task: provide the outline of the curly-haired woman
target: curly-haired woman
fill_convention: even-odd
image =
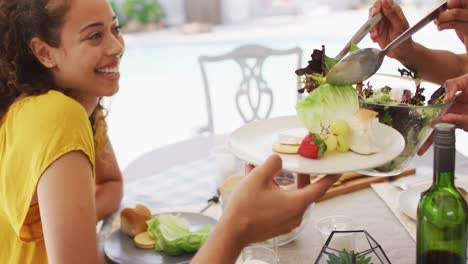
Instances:
[[[124,50],[124,45],[118,23],[107,2],[94,0],[80,1],[56,0],[0,0],[0,238],[1,242],[0,263],[47,263],[47,254],[51,263],[72,263],[69,258],[77,255],[80,263],[92,263],[91,259],[97,259],[95,225],[97,221],[117,209],[122,198],[122,176],[106,133],[103,110],[99,103],[101,97],[114,95],[119,87],[119,62]]]
[[[104,217],[117,208],[122,196],[122,178],[110,143],[106,135],[103,111],[99,104],[101,97],[114,95],[118,91],[119,63],[124,50],[124,45],[118,22],[107,0],[0,0],[0,242],[0,263],[82,263],[91,264],[99,262],[95,226],[97,219]],[[313,185],[294,192],[281,191],[271,178],[281,171],[281,159],[277,156],[272,156],[262,165],[256,168],[235,194],[213,233],[192,262],[197,263],[234,263],[242,247],[250,243],[288,232],[298,226],[308,205],[319,197],[339,176],[330,176]]]

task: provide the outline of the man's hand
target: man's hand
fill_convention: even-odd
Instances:
[[[442,116],[441,122],[453,123],[458,127],[468,132],[468,74],[463,75],[463,76],[453,79],[447,81],[445,85],[447,90],[447,101],[449,102],[453,101],[453,105],[449,109],[447,113]]]
[[[381,48],[385,48],[388,44],[409,28],[408,22],[401,8],[391,0],[376,0],[376,1],[370,11],[370,15],[372,16],[382,12],[383,18],[370,33],[371,40],[378,43]],[[412,42],[411,38],[389,52],[388,56],[400,60],[408,50],[411,50]]]
[[[455,30],[458,36],[465,46],[468,52],[468,0],[448,0],[448,10],[447,10],[440,14],[438,18],[434,22],[437,26],[439,30],[444,30],[451,29]]]
[[[281,158],[277,155],[272,155],[261,165],[252,170],[236,189],[232,195],[224,213],[226,218],[233,218],[239,228],[238,232],[241,236],[245,244],[261,241],[275,236],[289,232],[298,226],[301,222],[303,214],[310,204],[319,199],[338,178],[341,175],[329,175],[312,185],[300,186],[304,188],[292,191],[283,190],[274,183],[274,177],[278,176],[282,168],[282,163]],[[310,177],[308,174],[306,178],[310,181]],[[252,169],[251,165],[248,170]]]
[[[440,122],[453,123],[459,128],[464,130],[468,132],[468,73],[460,77],[448,80],[445,84],[446,90],[446,102],[452,102],[453,104],[444,115],[440,118]],[[427,149],[432,145],[433,140],[431,136],[424,144],[421,148],[418,153],[420,155],[424,154]]]

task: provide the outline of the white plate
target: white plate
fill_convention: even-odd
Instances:
[[[120,230],[115,231],[108,237],[106,239],[104,246],[105,254],[113,261],[117,263],[134,264],[178,264],[189,263],[195,253],[187,253],[177,256],[170,256],[164,253],[157,252],[153,249],[141,249],[136,247],[132,238],[120,231]],[[170,212],[169,214],[177,215],[184,218],[189,221],[191,231],[197,230],[207,224],[211,224],[212,231],[218,221],[208,216],[199,213],[177,212]]]
[[[399,207],[401,211],[414,220],[417,220],[417,209],[421,194],[423,192],[428,189],[432,185],[432,180],[426,180],[428,181],[421,182],[411,186],[406,190],[401,193],[399,199]],[[455,179],[455,185],[464,189],[468,192],[468,179]]]
[[[315,160],[302,157],[299,155],[288,155],[280,154],[283,161],[283,169],[286,171],[311,174],[326,174],[347,172],[372,168],[382,165],[396,158],[403,150],[405,146],[405,142],[403,136],[393,128],[379,123],[378,129],[381,136],[381,143],[380,147],[382,151],[369,155],[361,155],[350,151],[343,153],[326,153],[321,159]],[[243,160],[257,165],[262,163],[267,157],[273,153],[272,148],[272,144],[277,141],[278,134],[286,130],[296,130],[304,126],[296,116],[286,116],[256,121],[249,123],[234,131],[229,137],[228,146],[234,155]],[[307,133],[305,129],[303,133]]]

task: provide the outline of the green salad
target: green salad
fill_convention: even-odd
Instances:
[[[147,222],[148,226],[148,232],[151,238],[156,241],[155,246],[155,251],[163,251],[169,255],[179,255],[185,252],[188,253],[196,252],[206,240],[211,231],[211,225],[206,225],[194,232],[189,230],[190,223],[185,219],[176,215],[166,214],[162,214],[154,217]]]
[[[424,94],[425,88],[422,87],[422,82],[417,74],[406,69],[398,69],[402,77],[406,77],[414,80],[415,89],[413,93],[408,89],[396,89],[386,86],[375,90],[370,83],[357,86],[360,96],[360,103],[361,107],[373,110],[379,113],[378,117],[380,122],[394,128],[402,134],[405,139],[406,145],[402,153],[397,158],[375,170],[381,172],[390,172],[396,170],[400,170],[408,164],[411,159],[417,152],[432,130],[433,125],[443,112],[445,101],[445,88],[441,87],[434,92],[428,100]]]
[[[355,88],[351,85],[339,86],[329,84],[326,80],[326,75],[329,69],[335,65],[338,61],[325,55],[325,48],[323,45],[321,50],[315,50],[311,56],[312,60],[308,62],[307,67],[296,70],[296,74],[304,77],[303,81],[304,87],[299,92],[301,93],[308,92],[307,96],[297,102],[296,107],[297,115],[309,132],[317,134],[322,134],[322,130],[330,125],[331,122],[337,119],[345,119],[349,117],[359,109],[359,98]],[[356,49],[353,45],[352,49]]]

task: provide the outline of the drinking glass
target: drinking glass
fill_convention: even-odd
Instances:
[[[320,232],[323,244],[326,242],[332,231],[346,231],[353,230],[355,227],[354,221],[350,217],[344,216],[328,216],[322,218],[317,221],[317,228]],[[341,250],[345,249],[349,252],[354,251],[355,247],[355,238],[353,233],[345,234],[335,234],[334,238],[329,246],[336,249]]]
[[[252,245],[245,248],[244,249],[241,254],[242,264],[250,264],[248,263],[257,264],[279,264],[279,260],[277,256],[278,256],[273,250],[267,247],[258,245]]]

